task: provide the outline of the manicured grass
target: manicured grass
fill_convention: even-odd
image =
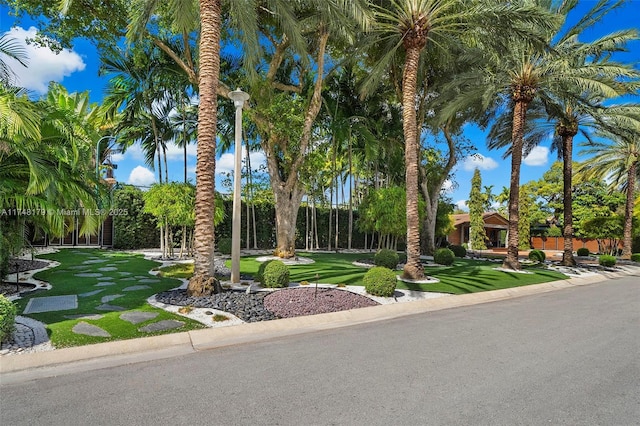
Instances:
[[[566,279],[566,275],[539,267],[522,267],[533,274],[525,274],[497,271],[498,263],[468,259],[456,259],[454,265],[447,267],[425,267],[425,274],[438,278],[441,282],[433,284],[411,284],[398,282],[398,288],[444,293],[459,294],[501,289]],[[312,254],[299,252],[299,256],[305,256],[313,258],[315,263],[311,264],[290,266],[290,278],[292,282],[307,281],[312,284],[316,282],[334,284],[363,285],[362,278],[368,269],[352,265],[354,261],[365,259],[373,259],[373,253],[356,254],[352,253],[318,253]],[[256,275],[260,263],[253,256],[241,258],[241,273]]]
[[[141,283],[139,277],[150,279],[155,278],[148,272],[159,265],[155,262],[146,260],[140,255],[94,249],[65,249],[56,253],[39,256],[39,257],[60,262],[60,266],[36,274],[36,278],[49,282],[54,288],[25,294],[17,302],[18,312],[22,313],[29,300],[34,297],[44,297],[62,295],[79,295],[100,289],[104,290],[94,295],[78,298],[78,308],[69,310],[26,314],[31,317],[46,324],[53,345],[57,347],[76,346],[108,341],[142,337],[195,329],[205,327],[197,322],[148,305],[146,299],[152,295],[179,286],[180,282],[173,278],[158,277],[156,283]],[[149,333],[139,332],[139,328],[151,323],[170,319],[179,320],[186,324],[178,329]],[[72,328],[81,321],[95,325],[110,333],[112,337],[99,337],[80,335],[72,332]],[[135,325],[119,318],[122,313],[128,311],[153,312],[159,314],[154,319]],[[101,299],[105,296],[117,294],[122,296],[107,303],[122,307],[127,311],[113,312],[100,311],[95,308],[102,304]],[[96,285],[102,282],[96,277],[76,277],[80,272],[98,273],[102,274],[101,280],[109,279],[114,285],[102,287]],[[99,314],[104,316],[99,320],[82,319],[69,319],[64,316]],[[151,288],[132,291],[123,291],[124,288],[136,285],[146,285]],[[108,265],[117,270],[105,271],[98,270]],[[104,262],[83,264],[86,260],[95,261],[104,260]]]
[[[194,263],[180,263],[159,268],[160,276],[168,278],[191,278],[194,272]]]

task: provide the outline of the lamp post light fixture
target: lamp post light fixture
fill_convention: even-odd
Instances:
[[[111,139],[109,140],[115,139],[115,137],[111,135],[108,135],[104,136],[99,139],[98,140],[96,144],[96,155],[95,159],[96,165],[96,177],[99,181],[100,174],[99,173],[99,167],[101,163],[100,158],[100,153],[99,149],[102,141],[106,139]]]
[[[235,150],[234,173],[233,208],[232,236],[231,259],[232,263],[231,274],[231,283],[236,284],[240,283],[240,253],[241,213],[241,165],[242,149],[241,145],[242,141],[242,111],[244,104],[250,97],[247,93],[238,88],[234,91],[230,91],[228,95],[230,99],[234,101],[235,111]]]

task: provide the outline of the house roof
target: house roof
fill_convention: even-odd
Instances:
[[[470,216],[467,212],[466,214],[456,214],[452,215],[454,220],[454,226],[457,227],[463,224],[470,223]],[[508,220],[498,213],[496,212],[484,212],[483,215],[483,220],[486,222],[488,218],[492,217],[496,217],[508,224]]]

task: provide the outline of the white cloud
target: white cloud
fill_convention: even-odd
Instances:
[[[221,157],[217,160],[216,165],[216,173],[221,174],[232,173],[234,169],[234,165],[235,157],[234,153],[230,152],[221,155]],[[261,166],[266,164],[266,157],[263,151],[250,152],[251,166],[252,170],[256,170]],[[243,151],[242,164],[243,170],[246,166],[245,163],[246,159],[244,155],[246,147],[245,149],[243,145]]]
[[[57,54],[48,48],[38,46],[34,44],[26,44],[25,40],[29,38],[34,38],[37,32],[36,27],[31,27],[27,30],[20,27],[15,27],[6,33],[24,47],[28,56],[28,67],[26,68],[16,61],[11,58],[4,57],[3,59],[16,75],[17,80],[16,84],[29,90],[42,94],[46,93],[48,85],[50,81],[60,82],[66,77],[74,73],[85,69],[86,65],[80,55],[71,50],[64,50]]]
[[[467,200],[459,200],[454,203],[457,208],[464,211],[468,211]]]
[[[143,161],[145,160],[145,156],[139,143],[135,143],[126,149],[125,153],[115,153],[111,155],[111,160],[117,163],[121,162],[125,160],[130,160]]]
[[[128,184],[139,186],[149,186],[156,181],[155,175],[152,171],[145,167],[141,166],[136,166],[131,172],[127,181]]]
[[[466,157],[462,163],[463,170],[468,171],[473,171],[477,168],[480,170],[491,170],[496,169],[499,165],[495,160],[490,157],[486,157],[481,154],[475,154]]]
[[[221,174],[232,173],[234,169],[234,158],[235,158],[234,154],[226,153],[221,155],[220,159],[216,160],[216,174]]]
[[[441,190],[443,192],[447,194],[449,194],[453,192],[454,188],[454,183],[450,179],[446,179],[443,183]]]
[[[535,146],[531,151],[527,157],[523,159],[524,163],[529,166],[542,166],[547,164],[548,160],[549,152],[549,148],[540,146]]]
[[[171,142],[167,144],[167,158],[169,161],[178,160],[184,160],[184,148],[177,146],[175,143]],[[194,144],[187,144],[187,157],[196,157],[197,153],[197,146]]]

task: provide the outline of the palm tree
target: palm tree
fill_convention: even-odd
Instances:
[[[581,164],[578,171],[587,177],[604,176],[611,179],[611,185],[626,190],[625,215],[623,233],[623,246],[622,259],[630,259],[632,252],[632,223],[634,203],[634,193],[637,189],[637,183],[640,178],[640,105],[627,106],[629,114],[625,119],[612,120],[608,123],[612,125],[609,131],[601,130],[598,135],[609,140],[593,141],[581,144],[586,147],[580,154],[586,156],[593,156]]]
[[[404,53],[401,91],[402,95],[404,140],[405,144],[405,162],[407,234],[407,260],[403,274],[404,278],[417,279],[422,278],[424,274],[420,258],[420,242],[418,212],[418,146],[419,129],[416,111],[416,99],[418,83],[418,70],[423,53],[435,48],[446,55],[446,47],[474,42],[474,38],[482,39],[486,43],[494,43],[502,41],[496,35],[496,29],[500,29],[502,36],[511,33],[521,35],[526,33],[521,26],[529,24],[531,28],[549,26],[548,17],[532,6],[507,5],[490,2],[462,2],[454,0],[410,0],[402,2],[394,0],[381,2],[375,9],[378,20],[377,29],[382,35],[374,39],[383,53],[382,58],[373,68],[370,82],[362,88],[365,93],[371,93],[377,82],[385,75],[390,64],[401,49]],[[424,50],[430,40],[429,49]]]
[[[16,40],[8,36],[8,34],[4,34],[0,36],[0,83],[8,85],[11,84],[15,76],[14,72],[9,67],[3,59],[3,56],[13,59],[26,68],[28,59],[26,51]]]

